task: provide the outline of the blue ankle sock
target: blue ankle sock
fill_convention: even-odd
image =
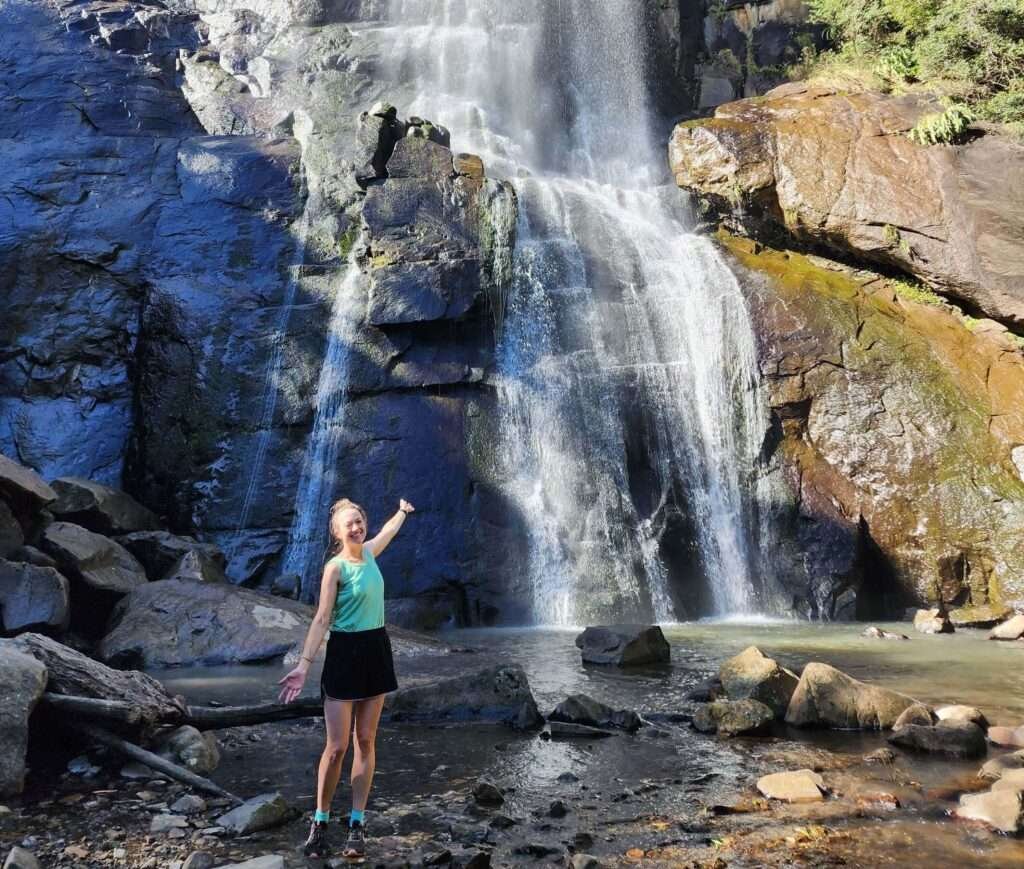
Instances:
[[[314,821],[317,823],[325,823],[329,821],[330,815],[330,811],[324,812],[325,811],[316,810],[314,817]]]
[[[352,809],[349,816],[350,826],[356,823],[364,824],[364,810],[360,810]]]

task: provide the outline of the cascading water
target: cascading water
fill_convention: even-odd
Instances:
[[[242,532],[248,527],[257,493],[262,479],[280,388],[281,369],[283,364],[286,333],[295,303],[313,214],[315,209],[303,174],[301,195],[303,210],[296,224],[294,253],[274,328],[266,340],[270,350],[265,371],[260,403],[260,413],[257,429],[256,448],[248,464],[248,480],[243,494],[235,531],[224,550],[229,563],[235,555]]]
[[[352,253],[344,278],[335,295],[325,354],[319,376],[314,406],[314,423],[306,448],[296,494],[294,518],[282,564],[284,573],[297,574],[301,580],[301,596],[303,600],[315,600],[319,579],[317,566],[323,563],[327,536],[324,519],[335,490],[336,473],[345,417],[345,402],[350,349],[361,318],[357,303],[361,298],[359,286],[362,276]]]
[[[508,177],[517,187],[521,210],[514,280],[498,353],[505,494],[523,515],[535,622],[571,624],[598,617],[672,619],[691,611],[670,584],[664,553],[669,505],[684,516],[696,545],[691,569],[710,587],[711,608],[718,614],[752,612],[760,607],[756,566],[768,558],[756,505],[755,465],[768,420],[757,387],[753,334],[738,283],[708,242],[690,234],[678,191],[666,186],[664,147],[652,133],[653,116],[645,87],[642,3],[632,0],[593,3],[582,0],[393,0],[381,38],[385,71],[409,112],[431,117],[452,129],[458,146],[482,155],[491,177]]]

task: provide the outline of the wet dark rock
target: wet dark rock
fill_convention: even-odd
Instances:
[[[57,519],[76,524],[96,533],[109,536],[158,529],[160,524],[158,516],[124,492],[87,479],[75,477],[63,477],[55,480],[50,484],[59,497],[48,508]]]
[[[225,566],[225,555],[215,544],[201,543],[189,536],[175,535],[165,531],[140,531],[116,537],[116,541],[129,550],[144,567],[147,575],[151,581],[169,578],[167,574],[172,571],[184,556],[194,552],[207,569],[223,570]]]
[[[47,685],[47,669],[38,661],[15,647],[10,641],[0,640],[0,795],[21,793],[25,772],[25,761],[29,732],[29,719]]]
[[[217,818],[217,824],[238,835],[242,835],[277,826],[291,819],[295,815],[280,793],[269,793],[253,797],[237,807]]]
[[[147,584],[147,579],[143,567],[127,550],[113,540],[72,523],[64,522],[55,522],[45,528],[41,541],[42,548],[56,560],[62,573],[74,582],[82,583],[91,590],[120,596]]]
[[[925,610],[917,610],[912,618],[916,630],[926,634],[936,634],[953,633],[955,629],[946,612],[937,608],[933,608]]]
[[[548,721],[548,732],[540,734],[544,736],[549,735],[549,738],[603,738],[613,736],[615,732],[608,730],[585,725],[556,721]]]
[[[490,827],[500,830],[508,829],[518,824],[517,820],[507,815],[501,814],[495,814],[488,823]]]
[[[522,720],[524,704],[536,708],[525,671],[517,665],[495,667],[443,680],[426,685],[404,688],[388,695],[384,708],[384,714],[394,720],[439,719],[462,720],[490,720],[516,724]]]
[[[889,742],[900,747],[917,751],[949,755],[955,757],[972,758],[984,755],[987,750],[984,732],[977,726],[971,723],[949,722],[941,722],[934,726],[908,724],[894,731],[888,738]]]
[[[98,650],[99,659],[123,667],[164,667],[261,661],[279,658],[303,643],[313,610],[303,604],[224,584],[162,580],[140,586],[117,605]]]
[[[271,585],[270,591],[273,595],[290,599],[297,599],[301,589],[301,582],[300,577],[296,574],[283,574],[274,579]],[[393,623],[389,618],[388,623]]]
[[[575,694],[561,702],[549,716],[549,720],[570,723],[581,724],[593,727],[614,727],[632,733],[637,731],[643,724],[638,714],[631,710],[615,710],[611,707],[584,694]]]
[[[670,647],[659,626],[636,625],[589,626],[576,638],[575,645],[582,650],[582,658],[585,663],[625,666],[666,662],[670,661]]]
[[[206,557],[196,549],[182,555],[163,578],[163,580],[189,582],[214,583],[223,583],[228,581],[221,568],[212,560]]]
[[[499,788],[492,783],[485,781],[480,781],[473,790],[473,798],[477,804],[488,806],[498,806],[504,804],[504,797]]]
[[[563,818],[571,811],[564,801],[560,800],[555,800],[550,803],[547,813],[549,817],[556,818]]]
[[[29,630],[57,633],[64,632],[70,621],[68,580],[55,569],[0,560],[0,622],[5,632],[14,633]]]
[[[35,547],[26,545],[18,548],[10,554],[9,560],[16,562],[21,562],[33,565],[39,567],[47,567],[57,569],[58,565],[55,559]]]
[[[5,455],[0,454],[0,497],[12,507],[17,514],[31,514],[39,511],[57,499],[57,494],[36,472],[13,461]]]
[[[710,677],[701,684],[687,692],[686,697],[688,701],[700,703],[708,703],[718,699],[722,694],[724,689],[720,679],[716,676]]]
[[[890,729],[903,711],[916,702],[913,698],[857,680],[826,664],[812,662],[805,666],[787,711],[786,722],[798,726],[819,726],[843,729]]]
[[[753,699],[769,707],[778,718],[784,717],[790,701],[799,681],[797,675],[781,666],[774,660],[765,656],[756,646],[751,646],[723,663],[719,670],[719,678],[726,696],[731,700]]]
[[[579,781],[579,777],[570,771],[562,772],[557,778],[557,781],[565,783],[575,783]]]
[[[469,847],[471,848],[454,848],[451,853],[450,866],[454,869],[488,869],[492,865],[490,852],[485,850]]]
[[[532,857],[537,859],[554,856],[561,853],[561,849],[557,846],[537,842],[525,843],[527,844],[518,845],[513,849],[513,853]]]
[[[0,558],[6,558],[14,553],[24,545],[24,536],[22,528],[8,505],[0,499]]]
[[[749,698],[741,700],[718,700],[698,707],[693,716],[693,727],[699,731],[706,733],[716,733],[726,737],[764,733],[768,730],[775,718],[773,710],[761,702]]]

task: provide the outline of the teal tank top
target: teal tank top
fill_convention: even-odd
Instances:
[[[355,632],[377,629],[384,626],[384,581],[374,557],[368,548],[363,547],[363,563],[356,564],[335,556],[331,561],[338,565],[340,573],[338,590],[334,606],[330,631]]]

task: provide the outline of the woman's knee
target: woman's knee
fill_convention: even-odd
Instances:
[[[356,746],[360,754],[364,756],[374,753],[376,734],[377,733],[373,732],[365,735],[356,733],[355,738],[356,742]]]
[[[336,763],[340,763],[343,759],[348,747],[347,743],[332,741],[328,741],[325,746],[324,751],[324,755],[332,764]]]

